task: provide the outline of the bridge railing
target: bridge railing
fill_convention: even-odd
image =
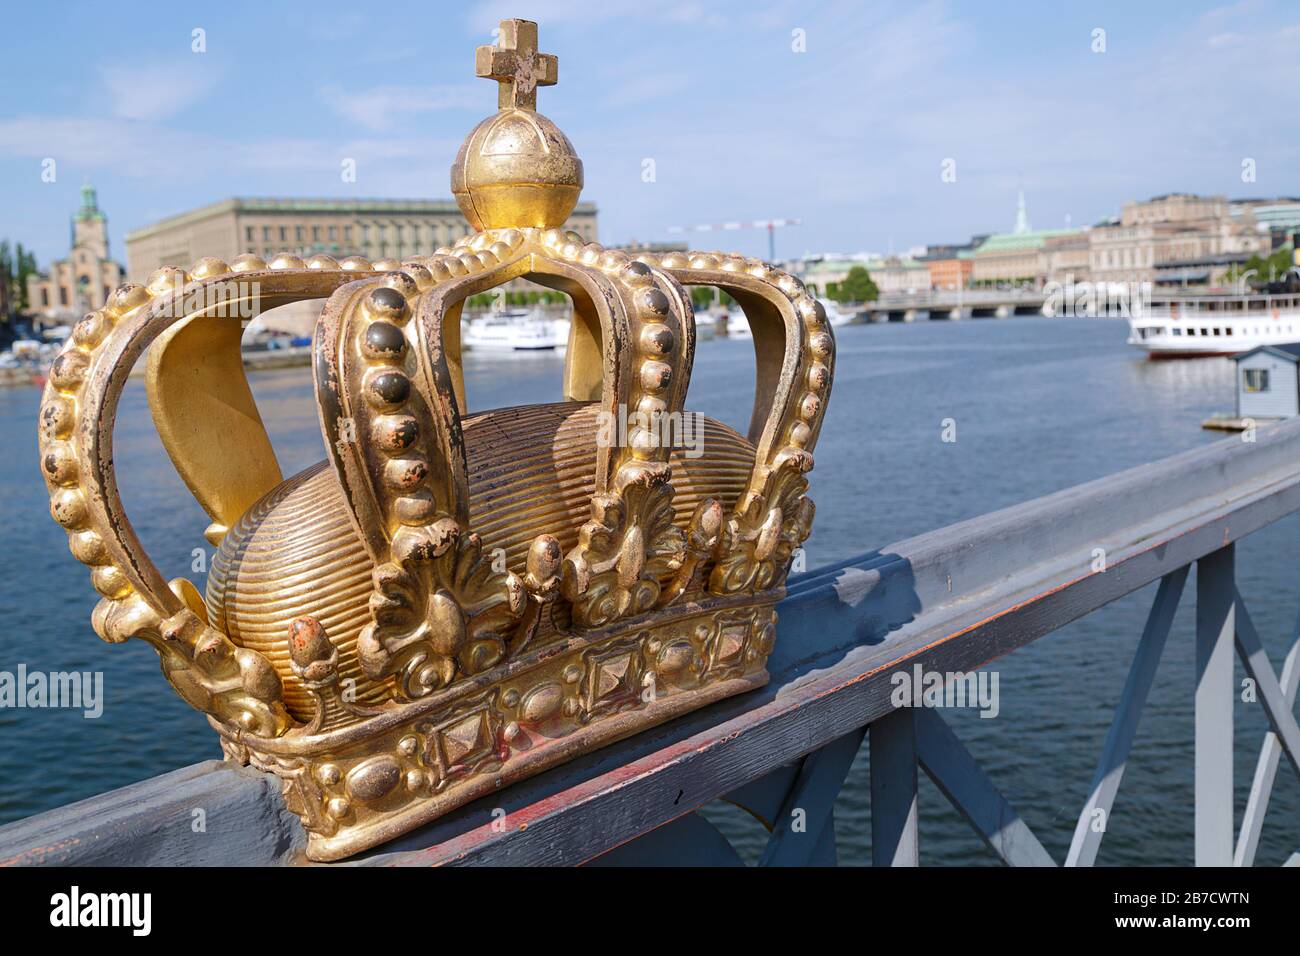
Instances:
[[[1195,807],[1195,859],[1198,864],[1251,864],[1281,760],[1300,773],[1300,734],[1293,714],[1300,664],[1295,634],[1278,677],[1233,582],[1236,541],[1300,508],[1300,419],[1260,430],[1254,443],[1234,438],[913,538],[793,580],[783,604],[769,684],[582,758],[463,808],[354,862],[376,865],[738,862],[739,856],[695,810],[722,796],[765,820],[772,831],[761,861],[771,864],[829,863],[835,860],[834,802],[859,747],[871,747],[872,855],[877,865],[917,864],[918,776],[924,770],[1002,861],[1026,865],[1089,865],[1095,860],[1144,704],[1191,566],[1196,564]],[[894,706],[897,672],[968,673],[1156,580],[1159,586],[1107,737],[1098,741],[1099,763],[1067,857],[1056,862],[935,709]],[[0,828],[0,862],[161,862],[278,864],[301,861],[302,836],[269,777],[213,761]],[[1240,831],[1233,831],[1233,647],[1256,685],[1269,722]],[[206,832],[191,833],[190,811],[205,808]]]

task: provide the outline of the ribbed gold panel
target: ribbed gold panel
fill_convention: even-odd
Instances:
[[[298,720],[310,716],[309,697],[288,667],[287,626],[294,617],[311,614],[323,624],[340,653],[340,676],[355,680],[358,701],[374,703],[388,698],[388,683],[376,685],[364,677],[355,656],[355,642],[367,622],[372,565],[347,516],[334,472],[322,461],[286,481],[252,506],[225,538],[208,577],[206,601],[212,623],[237,644],[257,650],[271,660],[285,683],[285,705]],[[588,518],[593,487],[598,405],[579,403],[556,403],[495,410],[468,417],[463,425],[469,472],[471,529],[481,535],[486,549],[505,548],[510,568],[522,571],[528,545],[541,532],[556,535],[566,551],[576,543],[579,528]],[[675,452],[672,458],[677,523],[684,527],[701,499],[713,496],[729,507],[743,491],[754,462],[754,449],[742,436],[719,422],[703,420],[702,456],[694,459]]]

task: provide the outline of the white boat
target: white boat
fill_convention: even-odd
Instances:
[[[718,333],[718,317],[708,311],[695,311],[693,315],[695,331],[697,341],[707,341],[716,338]]]
[[[852,323],[854,319],[853,313],[840,311],[838,304],[831,300],[820,297],[817,301],[822,305],[828,321],[831,326],[836,327],[847,325]]]
[[[1146,352],[1151,359],[1162,358],[1235,355],[1262,345],[1280,345],[1300,342],[1300,293],[1260,294],[1180,296],[1156,302],[1143,309],[1140,316],[1129,318],[1130,332],[1128,343]]]
[[[739,309],[734,309],[725,314],[725,321],[726,337],[734,339],[753,339],[752,330],[744,313]]]
[[[752,330],[744,313],[738,308],[713,312],[696,312],[697,337],[704,338],[700,330],[706,327],[715,335],[725,334],[728,338],[739,339],[752,339]],[[842,312],[834,302],[824,299],[818,299],[825,310],[827,321],[833,326],[843,326],[851,323],[854,318],[852,313]],[[725,333],[717,331],[725,328]]]
[[[469,321],[462,330],[462,346],[473,351],[538,351],[560,349],[567,347],[570,322],[546,318],[539,310],[500,310]]]
[[[752,338],[751,333],[743,312],[739,308],[729,309],[716,307],[708,310],[694,312],[697,339],[704,340],[723,337],[738,338]]]

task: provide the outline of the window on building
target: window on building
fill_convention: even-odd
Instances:
[[[300,242],[305,239],[305,228],[302,226],[297,226],[295,233],[296,240]]]
[[[333,225],[328,227],[328,240],[337,240],[337,227]]]
[[[268,226],[264,226],[262,231],[263,235],[262,237],[264,242],[269,242],[271,239],[271,228]]]
[[[314,243],[320,240],[320,226],[312,226],[312,239]]]
[[[345,225],[343,229],[343,237],[345,242],[350,243],[352,240],[352,227],[349,225]]]
[[[1265,392],[1269,390],[1269,369],[1243,369],[1243,387],[1245,392]]]
[[[246,240],[249,242],[253,242],[255,238],[255,231],[253,226],[247,226],[246,229]]]
[[[281,242],[286,242],[288,239],[288,231],[286,226],[280,226],[279,229],[279,237]]]

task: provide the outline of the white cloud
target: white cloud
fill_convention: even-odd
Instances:
[[[728,18],[718,11],[718,5],[694,2],[645,2],[641,0],[605,0],[597,4],[580,3],[573,0],[532,0],[524,14],[525,18],[540,23],[543,31],[548,27],[573,24],[591,26],[614,20],[635,19],[700,27],[722,27],[728,23]],[[520,12],[518,0],[482,0],[467,11],[466,20],[469,28],[479,34],[489,37],[501,20],[518,17]]]
[[[128,66],[106,65],[100,70],[112,115],[120,119],[157,121],[177,114],[206,94],[219,79],[219,71],[210,66],[205,56],[193,54],[186,59],[169,62],[155,62]]]
[[[604,102],[609,106],[620,107],[638,105],[674,95],[687,89],[690,84],[690,76],[684,72],[657,73],[636,75],[617,84],[606,96]]]
[[[420,115],[447,110],[484,110],[483,88],[468,84],[414,86],[389,85],[360,90],[346,90],[337,86],[324,87],[320,92],[321,98],[336,113],[365,128],[375,131],[386,131],[398,127],[402,122]]]

